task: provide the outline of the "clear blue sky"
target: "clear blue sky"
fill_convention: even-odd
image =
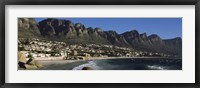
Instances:
[[[99,27],[106,31],[107,30],[114,30],[118,33],[120,34],[124,32],[132,30],[136,30],[140,33],[142,33],[146,32],[148,34],[146,35],[157,34],[163,39],[167,39],[177,37],[182,37],[182,18],[57,18],[60,19],[64,19],[72,21],[74,23],[81,23],[85,25],[85,27],[91,27],[96,28],[94,27]],[[45,19],[47,18],[36,18],[37,23],[38,22]]]

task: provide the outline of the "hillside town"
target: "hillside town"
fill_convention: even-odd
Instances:
[[[30,39],[20,38],[18,41],[18,51],[25,54],[26,56],[30,55],[36,60],[89,60],[94,57],[106,58],[107,57],[143,57],[148,56],[157,57],[155,56],[164,57],[168,57],[171,56],[166,54],[160,53],[144,52],[135,50],[131,48],[121,47],[111,45],[107,45],[89,44],[79,44],[69,45],[64,42],[55,41],[51,41],[36,39]]]

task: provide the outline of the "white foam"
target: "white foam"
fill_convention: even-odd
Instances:
[[[93,70],[97,70],[101,68],[100,67],[96,65],[97,64],[93,61],[88,61],[88,63],[84,64],[78,66],[73,68],[72,70],[82,70],[83,67],[89,67],[93,69]]]
[[[161,70],[168,70],[166,68],[162,66],[152,65],[151,65],[146,66],[150,69]]]

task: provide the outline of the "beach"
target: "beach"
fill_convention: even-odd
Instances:
[[[81,61],[85,61],[83,60],[37,60],[38,63],[44,66],[48,65],[57,64],[63,64],[76,62]]]
[[[48,65],[59,64],[61,65],[64,64],[76,62],[84,61],[97,60],[103,60],[106,59],[104,60],[109,59],[122,59],[120,58],[126,59],[133,58],[131,59],[138,58],[150,58],[148,59],[153,58],[165,58],[163,57],[89,57],[88,60],[59,60],[61,59],[57,60],[36,60],[37,62],[44,66]]]

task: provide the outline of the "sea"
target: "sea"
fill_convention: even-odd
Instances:
[[[41,70],[81,70],[85,67],[88,67],[92,69],[93,70],[182,70],[182,59],[172,58],[118,58],[116,59],[100,59],[96,60],[82,61],[75,62],[63,64],[54,64],[46,66],[42,68],[39,69]]]

